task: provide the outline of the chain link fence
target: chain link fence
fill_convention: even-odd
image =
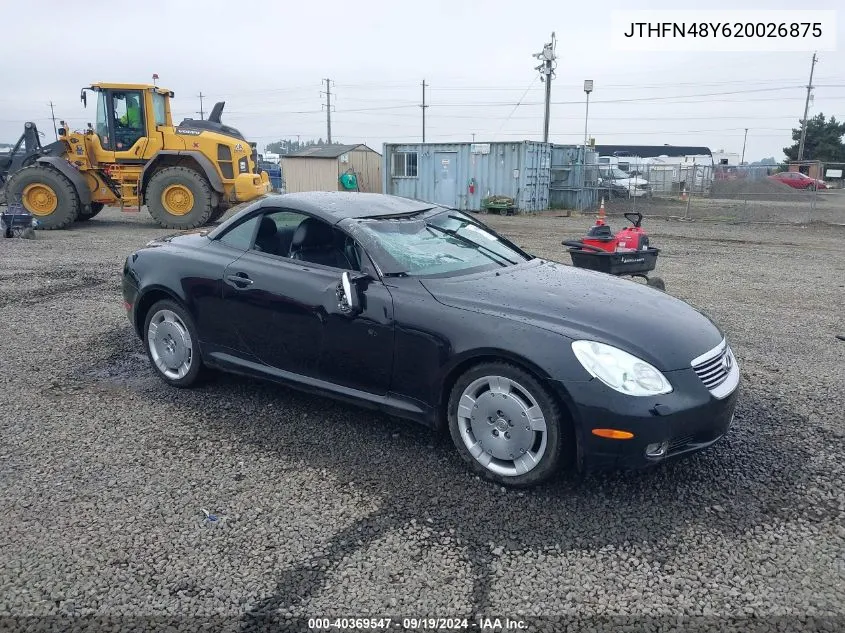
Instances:
[[[627,170],[614,165],[587,165],[584,174],[585,185],[580,198],[583,212],[593,213],[603,199],[608,214],[638,211],[651,216],[743,222],[779,222],[805,224],[812,222],[845,224],[845,191],[844,185],[845,163],[818,163],[726,166],[696,163],[674,164],[627,164]]]

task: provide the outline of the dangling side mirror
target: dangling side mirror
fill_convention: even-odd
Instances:
[[[350,314],[357,314],[361,312],[361,302],[359,294],[359,289],[356,283],[359,279],[352,279],[349,272],[343,271],[341,279],[341,294],[339,308],[344,312]]]
[[[362,272],[350,272],[344,271],[341,276],[341,280],[337,285],[337,291],[338,309],[344,314],[348,316],[353,316],[361,313],[364,309],[361,292],[366,289],[366,282],[371,281],[373,279],[369,274]]]

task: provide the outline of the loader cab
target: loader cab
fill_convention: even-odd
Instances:
[[[98,96],[95,131],[99,138],[103,149],[122,153],[131,150],[139,140],[147,136],[143,97],[142,90],[104,90],[99,92]]]
[[[172,125],[169,103],[170,92],[153,86],[125,84],[96,84],[83,91],[83,102],[87,105],[86,90],[92,90],[97,96],[94,132],[100,147],[105,153],[114,155],[107,157],[117,162],[141,162],[162,147],[161,133],[157,133],[160,126]]]

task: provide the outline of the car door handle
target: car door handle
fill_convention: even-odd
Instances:
[[[241,289],[245,287],[253,284],[253,280],[252,280],[244,273],[239,273],[237,274],[230,274],[225,277],[225,281],[236,288]]]

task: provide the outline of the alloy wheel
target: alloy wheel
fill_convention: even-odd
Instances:
[[[173,380],[178,380],[186,376],[190,370],[193,359],[193,343],[188,329],[180,317],[174,311],[163,309],[155,313],[149,323],[147,335],[148,346],[153,362],[162,374]]]
[[[533,469],[541,462],[547,448],[547,424],[544,414],[535,397],[524,387],[515,381],[501,376],[484,376],[474,381],[466,387],[458,403],[457,418],[460,435],[467,449],[474,459],[489,471],[502,476],[516,476],[525,474]]]

